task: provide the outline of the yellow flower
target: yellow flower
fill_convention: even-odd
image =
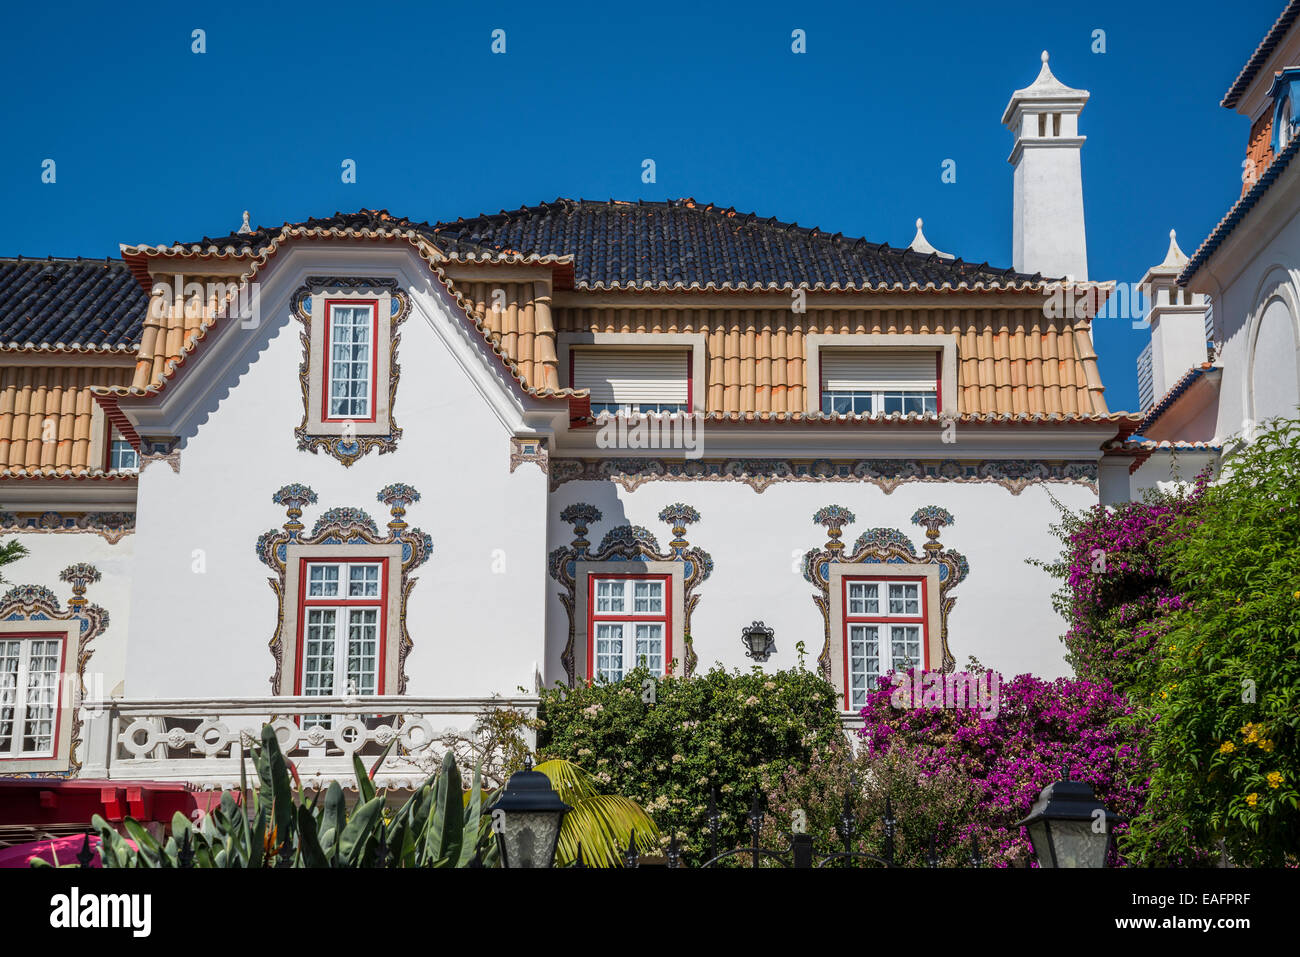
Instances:
[[[1236,748],[1235,744],[1229,740],[1222,743],[1219,749],[1220,753],[1232,753]]]
[[[1253,792],[1246,796],[1247,805],[1253,808],[1255,807],[1258,801],[1258,794]]]
[[[1258,742],[1258,746],[1267,753],[1271,753],[1274,747],[1274,743],[1268,739],[1262,739]]]
[[[1266,777],[1270,787],[1275,789],[1279,787],[1283,780],[1283,776],[1279,771],[1268,772]]]
[[[1166,699],[1168,696],[1168,692],[1166,691],[1161,691],[1160,694],[1161,699]]]
[[[1257,742],[1260,738],[1261,724],[1249,722],[1241,728],[1241,732],[1244,737],[1247,744]]]
[[[1293,595],[1293,598],[1298,599],[1300,599],[1300,591],[1296,591]]]

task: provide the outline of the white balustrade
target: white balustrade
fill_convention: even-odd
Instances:
[[[461,771],[467,774],[483,738],[479,718],[488,711],[507,707],[535,717],[538,701],[536,697],[430,698],[369,696],[340,698],[279,696],[254,698],[115,701],[87,710],[83,733],[87,756],[79,775],[84,778],[185,781],[200,787],[231,787],[239,785],[241,760],[260,739],[264,724],[273,726],[284,756],[291,762],[304,786],[314,787],[336,780],[348,787],[355,782],[354,755],[370,770],[388,745],[393,745],[374,776],[376,783],[393,787],[416,787],[436,768],[449,748],[461,757]],[[251,785],[258,777],[250,759],[244,763]]]

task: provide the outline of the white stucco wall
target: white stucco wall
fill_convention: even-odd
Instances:
[[[91,642],[92,656],[86,665],[86,691],[93,696],[110,696],[124,682],[132,577],[134,572],[135,536],[129,533],[112,545],[101,535],[89,532],[62,533],[16,533],[0,536],[4,540],[17,539],[28,549],[29,554],[2,569],[7,583],[0,587],[0,593],[16,585],[40,585],[53,591],[66,611],[73,586],[59,580],[60,571],[81,561],[92,564],[101,572],[101,581],[87,585],[86,599],[109,612],[109,628]]]
[[[1277,211],[1293,192],[1300,196],[1300,183],[1288,190],[1288,183],[1280,181],[1264,198],[1269,207],[1255,210],[1236,230],[1233,248],[1215,256],[1192,284],[1198,289],[1215,290],[1215,283],[1222,283],[1215,306],[1216,316],[1223,328],[1223,375],[1217,428],[1220,439],[1242,432],[1248,419],[1255,422],[1281,413],[1295,417],[1300,397],[1300,213],[1293,204],[1287,215]],[[1300,171],[1288,170],[1287,177],[1300,177]]]
[[[489,406],[496,366],[473,354],[474,344],[410,250],[362,253],[299,247],[282,254],[272,271],[262,277],[263,319],[241,347],[244,357],[218,385],[184,437],[179,475],[156,463],[141,475],[126,695],[132,698],[267,695],[274,664],[268,645],[276,626],[277,604],[267,580],[272,573],[254,554],[258,535],[284,525],[286,511],[270,501],[276,489],[297,481],[314,488],[320,500],[301,517],[308,533],[323,510],[337,506],[362,507],[383,531],[389,508],[376,500],[378,489],[396,481],[415,486],[423,498],[408,509],[405,520],[433,536],[432,557],[419,570],[407,613],[413,647],[406,662],[410,695],[487,695],[533,688],[533,663],[540,661],[546,514],[544,475],[531,463],[509,473],[510,430]],[[308,275],[394,276],[413,293],[412,313],[401,327],[400,378],[394,412],[403,434],[392,454],[370,453],[349,468],[327,455],[297,450],[293,431],[302,418],[300,324],[289,315],[288,297]],[[204,571],[195,573],[196,552],[202,553]]]
[[[853,483],[779,483],[759,493],[735,481],[650,482],[629,493],[614,484],[579,481],[562,484],[550,500],[550,547],[569,545],[573,529],[558,516],[572,502],[595,504],[604,515],[585,535],[595,549],[608,530],[620,524],[642,525],[655,534],[662,550],[672,538],[670,529],[656,517],[663,506],[680,501],[698,509],[702,521],[689,527],[684,538],[712,555],[714,572],[696,591],[701,597],[690,626],[701,672],[717,661],[728,667],[751,667],[740,640],[741,629],[758,618],[775,630],[776,651],[765,667],[774,670],[796,664],[796,642],[804,641],[807,667],[814,667],[824,643],[823,618],[811,599],[817,589],[802,577],[802,555],[827,541],[826,529],[811,520],[820,507],[834,503],[849,508],[858,520],[844,529],[842,540],[849,549],[859,534],[871,527],[897,528],[920,550],[926,530],[909,522],[917,507],[935,504],[950,510],[956,524],[941,531],[940,542],[966,555],[971,574],[950,593],[958,598],[949,620],[949,646],[960,667],[972,656],[1008,674],[1030,672],[1051,678],[1069,673],[1059,636],[1066,629],[1050,605],[1056,583],[1043,572],[1024,563],[1027,557],[1053,559],[1061,548],[1047,529],[1060,515],[1048,498],[1047,489],[1072,510],[1095,504],[1097,493],[1078,485],[1031,486],[1017,495],[995,484],[904,483],[888,495],[873,485]],[[564,679],[561,657],[568,632],[568,617],[557,596],[561,587],[548,577],[546,683]]]
[[[1069,276],[1081,281],[1087,278],[1087,253],[1082,184],[1080,150],[1078,145],[1045,147],[1026,140],[1026,145],[1013,173],[1013,262],[1017,270],[1056,278]]]

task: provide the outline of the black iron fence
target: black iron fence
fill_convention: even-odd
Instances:
[[[753,868],[768,866],[799,868],[876,866],[888,868],[898,867],[896,842],[897,826],[891,799],[887,797],[882,817],[883,839],[879,855],[856,849],[860,826],[846,793],[836,830],[843,849],[820,857],[815,853],[813,835],[795,829],[782,833],[788,845],[782,849],[762,846],[762,830],[767,815],[761,794],[754,794],[747,816],[750,841],[748,845],[719,851],[719,838],[722,820],[718,810],[716,791],[710,795],[706,818],[708,856],[696,866],[707,868],[732,865]],[[686,860],[674,830],[664,855],[652,858],[656,865],[661,861],[669,868],[692,866]],[[643,856],[637,847],[633,835],[622,855],[624,867],[635,868],[641,866]],[[971,836],[966,862],[970,867],[981,868],[983,860],[977,837]],[[928,868],[940,867],[937,831],[931,837],[925,860]],[[575,867],[586,867],[580,844]]]

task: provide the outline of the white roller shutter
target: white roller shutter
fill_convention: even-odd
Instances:
[[[924,350],[858,350],[834,348],[824,348],[819,351],[822,387],[825,392],[937,391],[937,353]]]
[[[573,388],[591,390],[591,403],[606,403],[631,404],[644,403],[687,404],[688,398],[687,354],[682,351],[582,349],[573,351]]]

